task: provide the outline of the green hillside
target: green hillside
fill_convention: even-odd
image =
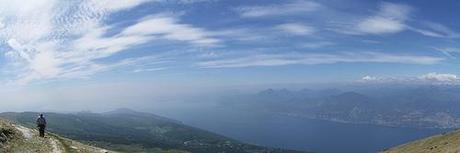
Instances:
[[[136,112],[128,110],[119,110],[100,114],[94,113],[58,114],[60,113],[45,113],[49,124],[49,131],[87,144],[122,152],[185,152],[208,153],[216,153],[220,152],[233,153],[296,153],[300,151],[295,151],[271,148],[264,147],[242,143],[207,131],[185,125],[179,122],[152,114]],[[23,113],[0,113],[0,116],[22,124],[28,127],[34,127],[34,121],[38,113],[32,112],[25,112]]]
[[[411,142],[383,151],[381,152],[388,153],[456,153],[460,152],[460,130],[455,131],[438,135]]]

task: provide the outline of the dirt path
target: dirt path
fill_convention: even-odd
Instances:
[[[33,133],[32,130],[31,130],[28,128],[18,125],[13,125],[16,129],[20,131],[26,139],[31,139],[33,137]]]
[[[51,133],[48,133],[45,138],[38,137],[38,131],[33,129],[27,128],[23,126],[19,125],[15,125],[11,125],[18,130],[22,134],[26,141],[22,141],[22,142],[17,149],[12,151],[16,153],[36,152],[59,153],[75,152],[76,153],[108,153],[109,151],[107,150],[90,146],[87,146],[78,142],[59,137]]]
[[[27,128],[23,126],[17,125],[13,125],[16,129],[20,131],[26,139],[31,139],[37,136],[38,135],[34,134],[35,131],[31,129]],[[48,141],[46,141],[50,144],[52,151],[51,153],[63,153],[63,152],[59,146],[60,146],[58,140],[50,136],[48,136]]]
[[[50,143],[52,147],[52,153],[63,153],[63,152],[58,145],[58,141],[50,137]]]

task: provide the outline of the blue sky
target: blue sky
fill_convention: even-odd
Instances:
[[[32,0],[22,2],[0,1],[0,48],[2,52],[0,60],[0,82],[4,87],[17,89],[16,94],[27,93],[42,89],[58,89],[63,91],[83,89],[88,86],[133,86],[140,90],[144,87],[160,89],[196,88],[212,86],[225,86],[258,84],[335,82],[348,81],[416,80],[435,81],[457,81],[460,48],[458,44],[460,20],[456,20],[458,2],[449,0],[436,2],[427,0],[407,1],[331,0],[318,1],[312,0],[128,0],[61,1],[57,0]],[[49,100],[49,92],[40,92],[44,100]]]

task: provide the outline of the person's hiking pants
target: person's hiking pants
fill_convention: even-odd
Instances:
[[[45,126],[44,125],[40,125],[38,126],[39,130],[39,135],[40,137],[44,137],[45,131]]]

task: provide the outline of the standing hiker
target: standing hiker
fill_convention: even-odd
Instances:
[[[40,137],[44,137],[45,130],[46,126],[47,122],[46,124],[46,120],[43,115],[44,114],[39,114],[41,115],[37,118],[36,122],[37,126],[39,129],[39,135]]]

